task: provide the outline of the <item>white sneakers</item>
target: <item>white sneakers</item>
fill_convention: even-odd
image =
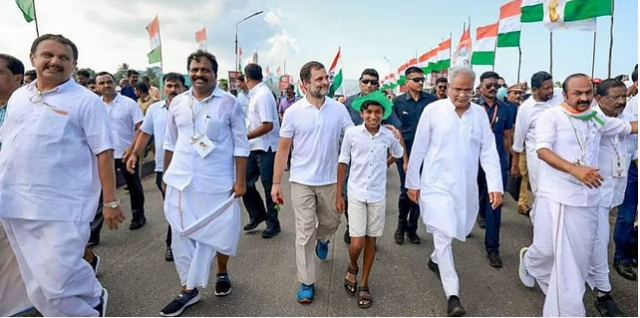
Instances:
[[[529,274],[529,273],[524,262],[524,257],[529,248],[528,247],[524,247],[520,250],[519,257],[519,277],[522,282],[526,287],[533,288],[535,285],[535,278]]]

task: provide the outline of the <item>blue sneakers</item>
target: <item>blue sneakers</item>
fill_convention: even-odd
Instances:
[[[301,284],[301,286],[298,292],[297,297],[297,301],[302,304],[307,304],[313,302],[315,288],[314,284],[310,285]]]
[[[319,259],[323,261],[327,260],[329,252],[329,243],[331,242],[327,241],[328,242],[324,243],[320,240],[317,240],[316,249],[315,248],[316,254],[316,255]]]

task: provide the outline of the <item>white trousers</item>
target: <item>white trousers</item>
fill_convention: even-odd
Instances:
[[[447,236],[438,230],[434,230],[433,234],[434,244],[434,251],[431,255],[431,260],[438,265],[440,273],[442,285],[447,299],[451,296],[459,296],[459,279],[454,266],[454,259],[452,249],[453,238]]]
[[[538,197],[536,207],[537,211],[533,242],[523,260],[528,271],[537,281],[546,296],[543,312],[544,316],[551,317],[566,316],[577,317],[586,315],[583,299],[585,291],[585,283],[588,276],[596,238],[596,232],[598,225],[598,214],[597,207],[577,207],[564,205],[544,197]]]
[[[537,202],[537,190],[538,186],[539,166],[542,164],[537,156],[537,153],[529,154],[527,151],[526,155],[527,159],[527,169],[528,173],[529,183],[531,187],[534,198],[532,206],[532,209],[529,214],[532,225],[535,225],[535,216],[536,210],[535,206]]]
[[[84,251],[90,235],[90,227],[89,222],[49,221],[4,218],[2,222],[20,267],[21,274],[27,290],[29,299],[37,310],[45,317],[56,316],[56,317],[77,316],[85,317],[98,316],[98,312],[92,308],[99,306],[102,287],[89,263],[83,259]]]
[[[241,224],[240,210],[237,200],[229,201],[230,192],[222,193],[208,193],[200,192],[188,186],[181,191],[168,185],[165,202],[165,215],[172,228],[172,250],[174,257],[174,262],[182,285],[191,290],[197,287],[207,287],[210,274],[211,264],[217,253],[232,256],[236,255],[239,240]],[[224,202],[231,202],[229,206],[221,207]]]
[[[591,289],[597,289],[603,292],[610,292],[612,288],[611,287],[609,276],[608,249],[610,234],[610,228],[609,219],[610,209],[607,207],[599,207],[598,212],[598,222],[596,236],[589,274],[587,278],[587,283]]]
[[[1,293],[0,302],[0,317],[12,316],[32,307],[27,294],[26,288],[21,275],[19,266],[14,253],[1,222],[0,223],[0,289]]]

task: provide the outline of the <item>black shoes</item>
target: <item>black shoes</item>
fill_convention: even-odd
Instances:
[[[624,317],[625,315],[617,306],[614,301],[610,294],[611,293],[604,293],[604,295],[596,298],[595,305],[596,308],[599,312],[602,317]]]
[[[486,218],[481,216],[482,215],[478,215],[477,219],[477,223],[478,225],[481,229],[485,229],[486,227]]]
[[[200,296],[198,290],[194,289],[192,293],[187,293],[183,292],[169,304],[165,308],[161,310],[160,315],[167,317],[176,317],[182,314],[182,313],[187,307],[192,305],[196,303],[200,300]]]
[[[495,252],[489,253],[487,257],[488,257],[490,266],[496,268],[502,268],[503,266],[503,264],[498,252],[497,251]]]
[[[174,261],[174,259],[171,247],[167,247],[165,253],[165,261],[170,262]]]
[[[216,277],[215,289],[214,292],[215,296],[220,297],[226,296],[230,294],[232,289],[231,290],[231,285],[230,276],[226,273],[222,273],[224,274],[217,274]]]
[[[143,214],[139,216],[136,216],[134,213],[129,229],[132,230],[136,230],[142,228],[146,223],[146,218]]]
[[[438,264],[434,263],[430,257],[427,265],[429,269],[435,273],[439,281],[441,278]]]
[[[466,314],[466,312],[462,306],[461,305],[460,300],[458,296],[450,296],[448,300],[448,306],[447,313],[449,317],[458,317],[462,316]]]
[[[416,232],[407,232],[407,236],[412,244],[419,244],[421,243],[421,239],[420,238],[417,234]]]
[[[637,278],[636,274],[633,269],[631,264],[625,264],[617,262],[614,262],[613,266],[616,271],[624,278],[630,280],[637,280]]]
[[[405,234],[404,230],[399,229],[395,232],[394,236],[396,243],[400,245],[404,244],[404,238]]]
[[[259,219],[250,219],[249,223],[246,224],[243,228],[244,231],[251,231],[255,229],[259,226],[259,224],[265,221],[267,219],[265,218],[261,218]]]
[[[280,233],[281,229],[280,226],[276,226],[278,227],[267,227],[262,233],[262,237],[266,239],[272,238],[276,236]]]
[[[349,233],[349,229],[347,226],[347,230],[346,228],[343,238],[343,239],[345,243],[345,244],[350,245],[351,243],[351,238]]]

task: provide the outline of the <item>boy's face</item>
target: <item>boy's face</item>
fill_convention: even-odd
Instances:
[[[374,105],[369,105],[366,109],[362,110],[361,115],[364,121],[365,125],[371,128],[378,127],[381,123],[384,114],[384,110],[382,106]]]

